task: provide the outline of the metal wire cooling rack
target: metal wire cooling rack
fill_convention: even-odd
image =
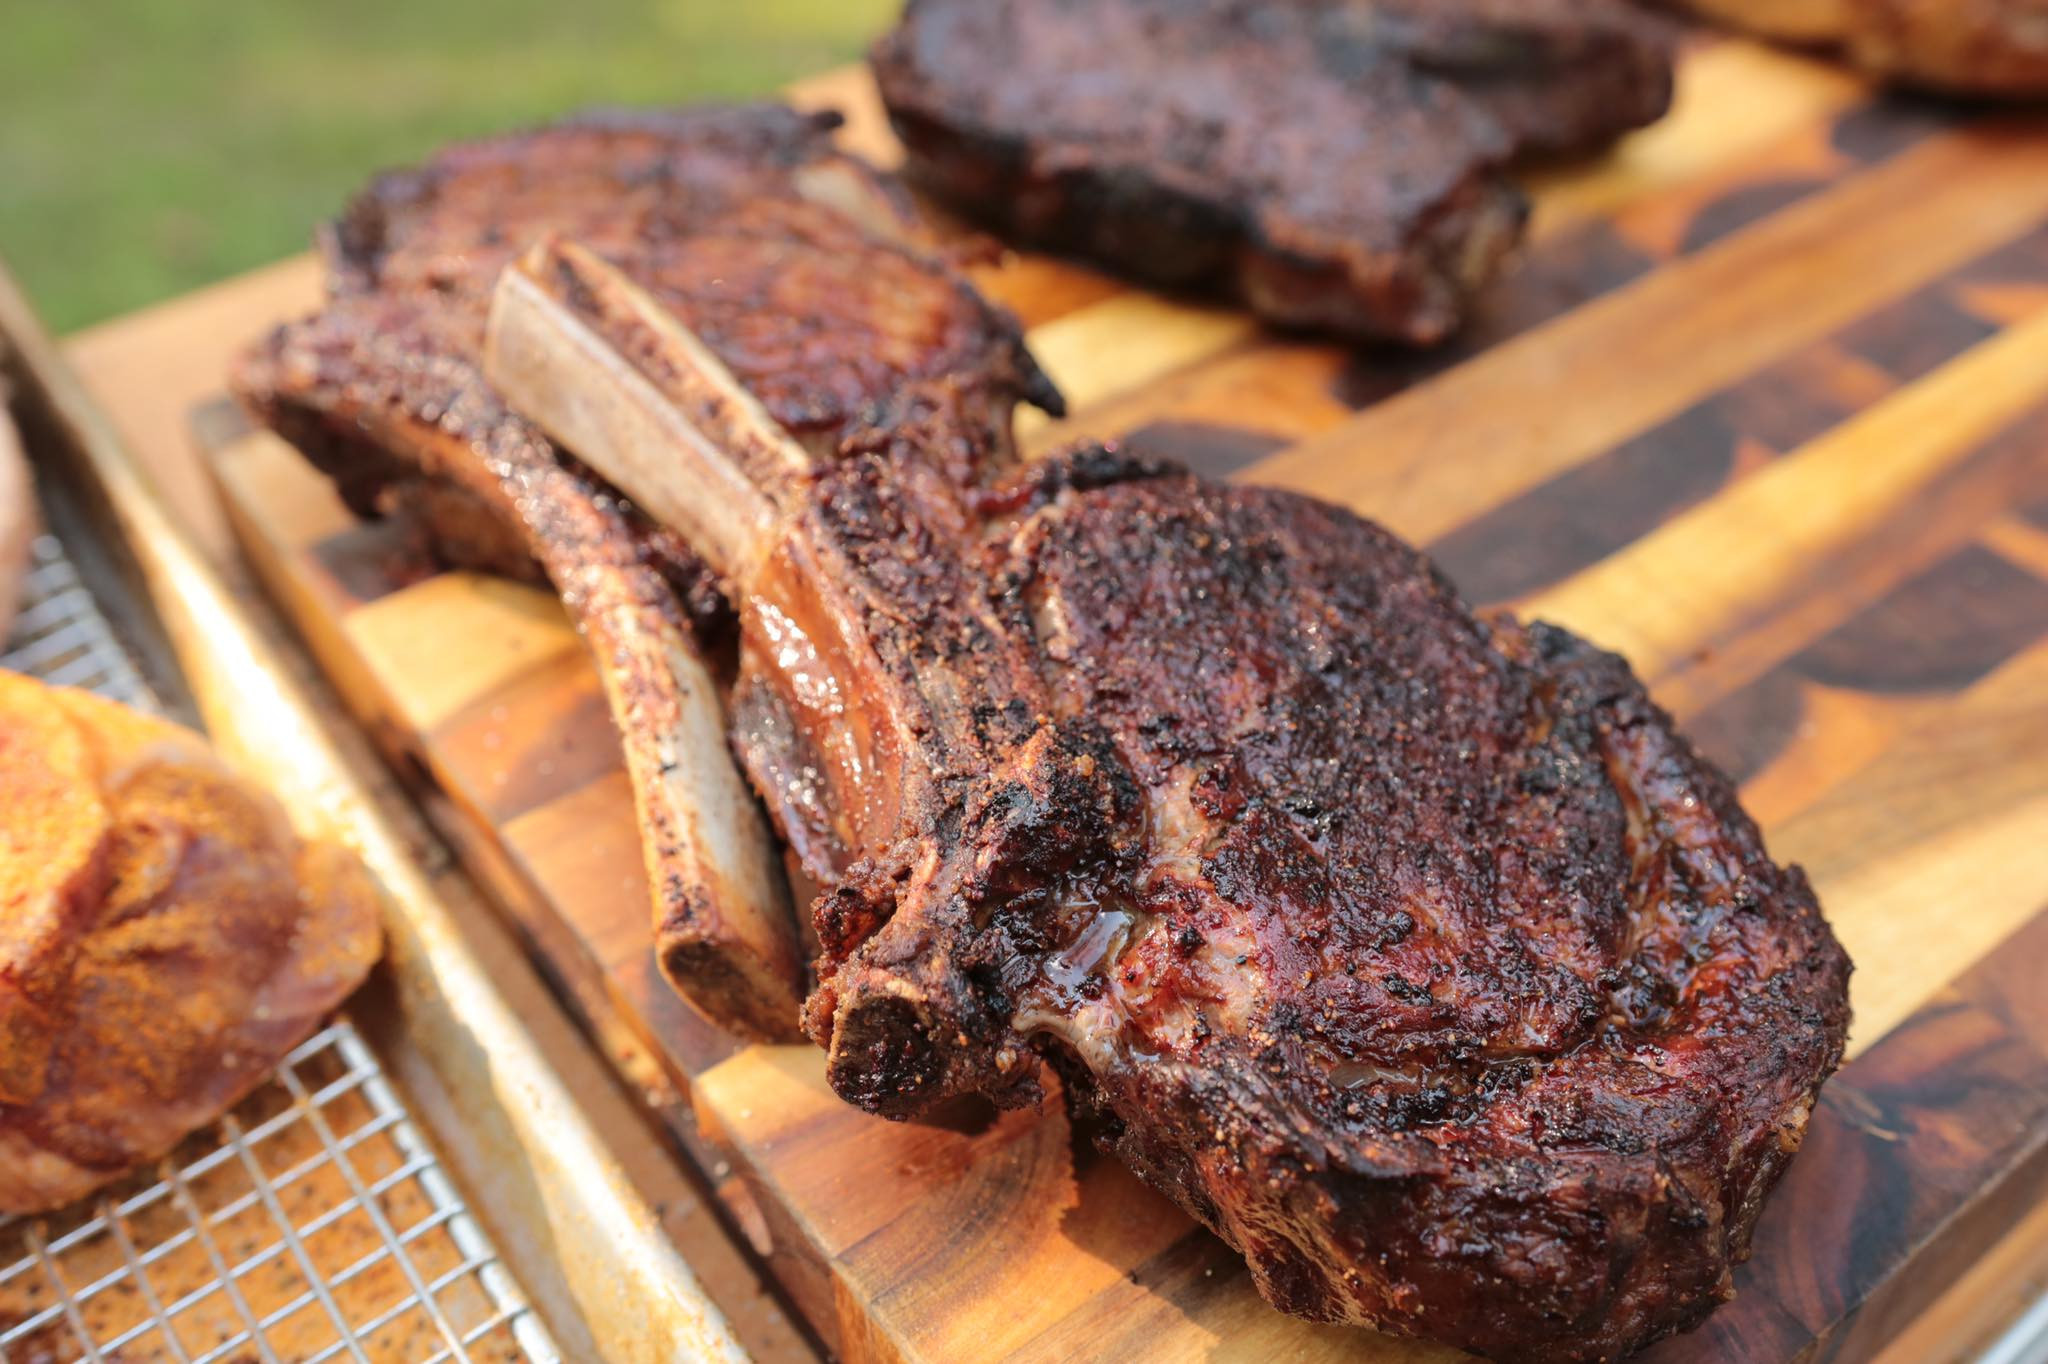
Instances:
[[[41,535],[32,544],[30,567],[20,607],[0,658],[0,668],[36,676],[52,684],[82,688],[143,709],[157,709],[156,699],[142,680],[126,652],[114,638],[96,602],[78,578],[55,536]]]
[[[425,1142],[369,1047],[343,1018],[291,1052],[268,1084],[158,1165],[74,1208],[42,1219],[0,1219],[0,1364],[132,1364],[163,1359],[188,1364],[499,1361],[559,1364],[559,1352]],[[27,594],[0,665],[148,708],[157,702],[52,536],[35,543]]]

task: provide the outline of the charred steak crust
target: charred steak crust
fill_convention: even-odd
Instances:
[[[1351,514],[1289,493],[1208,483],[1091,451],[984,499],[995,533],[947,545],[915,480],[867,459],[828,472],[798,533],[865,627],[922,744],[902,793],[816,908],[825,955],[807,1017],[840,1094],[868,1110],[902,1118],[963,1090],[1029,1102],[1034,1049],[1053,1058],[1077,1104],[1102,1116],[1114,1152],[1245,1254],[1268,1300],[1298,1315],[1438,1339],[1510,1360],[1609,1359],[1696,1324],[1726,1295],[1764,1197],[1797,1147],[1818,1089],[1843,1053],[1849,966],[1800,871],[1774,865],[1728,783],[1683,740],[1619,659],[1553,627],[1474,617],[1423,556]]]
[[[1672,91],[1672,60],[1661,24],[1614,0],[910,0],[901,22],[870,54],[881,94],[909,155],[908,174],[940,197],[1011,238],[1095,258],[1148,284],[1234,294],[1274,323],[1426,344],[1442,340],[1519,237],[1527,205],[1499,168],[1516,153],[1588,151],[1664,114]]]

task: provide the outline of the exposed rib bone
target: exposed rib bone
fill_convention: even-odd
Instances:
[[[666,312],[618,274],[573,244],[546,240],[503,274],[493,299],[485,350],[485,372],[518,408],[655,517],[684,535],[715,572],[727,578],[745,577],[758,559],[776,514],[761,486],[809,467],[808,458],[695,337],[682,330]],[[659,356],[649,339],[674,347],[695,365],[725,376],[732,394],[709,399],[737,406],[735,429],[758,431],[750,462],[712,440],[690,413],[620,356]]]
[[[574,244],[551,239],[504,272],[495,294],[484,366],[491,382],[514,408],[683,535],[723,574],[743,611],[742,688],[813,745],[803,765],[817,767],[845,824],[836,828],[837,856],[824,854],[789,808],[778,808],[785,831],[815,877],[837,881],[849,850],[887,836],[899,817],[904,785],[922,750],[917,736],[897,732],[904,716],[854,700],[893,692],[899,684],[872,654],[859,615],[814,582],[816,552],[790,524],[802,518],[810,459],[740,382],[681,321],[601,259]],[[850,1055],[886,1033],[891,1048],[922,1048],[945,1030],[917,1002],[924,993],[903,980],[849,985],[838,1008],[840,1037]],[[708,786],[696,792],[699,805],[735,798]],[[740,510],[705,506],[716,496],[732,496]],[[721,539],[714,545],[694,538],[706,526]],[[752,774],[774,792],[779,784],[757,767]],[[906,1028],[906,1008],[920,1021]]]
[[[671,621],[649,630],[647,613],[606,587],[616,575],[596,572],[583,617],[592,644],[611,649],[608,665],[599,670],[621,734],[641,824],[643,856],[655,896],[657,961],[672,985],[726,1028],[760,1040],[792,1040],[802,996],[803,960],[777,849],[727,747],[725,713],[716,683],[684,632]]]
[[[792,186],[803,199],[836,211],[877,238],[913,250],[928,249],[935,243],[913,209],[882,189],[880,182],[844,161],[824,161],[798,168],[792,174]]]
[[[810,461],[750,396],[726,400],[761,438],[744,468],[647,377],[622,359],[620,348],[653,336],[740,389],[714,357],[618,273],[573,244],[546,241],[503,274],[494,296],[485,350],[485,373],[510,401],[652,514],[684,534],[715,571],[729,580],[748,578],[770,542],[777,511],[756,484],[802,473]],[[609,574],[593,574],[583,587],[594,640],[612,640],[611,666],[601,670],[632,768],[650,877],[657,879],[657,955],[670,980],[692,999],[716,998],[721,1020],[759,1036],[788,1037],[800,1004],[801,955],[772,840],[730,756],[723,705],[708,672],[676,628],[606,629]],[[653,675],[674,679],[674,686],[635,687],[631,679]]]

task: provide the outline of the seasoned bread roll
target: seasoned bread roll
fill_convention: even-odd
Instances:
[[[361,982],[380,951],[377,898],[365,871],[342,849],[300,841],[276,801],[225,767],[196,734],[99,698],[0,671],[0,1212],[44,1211],[70,1203],[138,1165],[157,1158],[246,1095]]]

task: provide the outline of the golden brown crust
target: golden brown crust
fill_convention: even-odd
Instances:
[[[50,1042],[50,985],[65,973],[75,953],[79,927],[103,897],[109,873],[112,815],[98,787],[95,758],[85,737],[46,688],[0,673],[0,787],[9,815],[0,825],[0,1103],[29,1101],[38,1092]]]
[[[365,871],[337,847],[301,842],[276,802],[225,768],[197,735],[99,698],[0,673],[0,800],[34,820],[11,819],[0,843],[0,1011],[6,1051],[0,1070],[0,1212],[40,1211],[64,1205],[170,1148],[241,1098],[359,984],[379,952],[378,900]]]

